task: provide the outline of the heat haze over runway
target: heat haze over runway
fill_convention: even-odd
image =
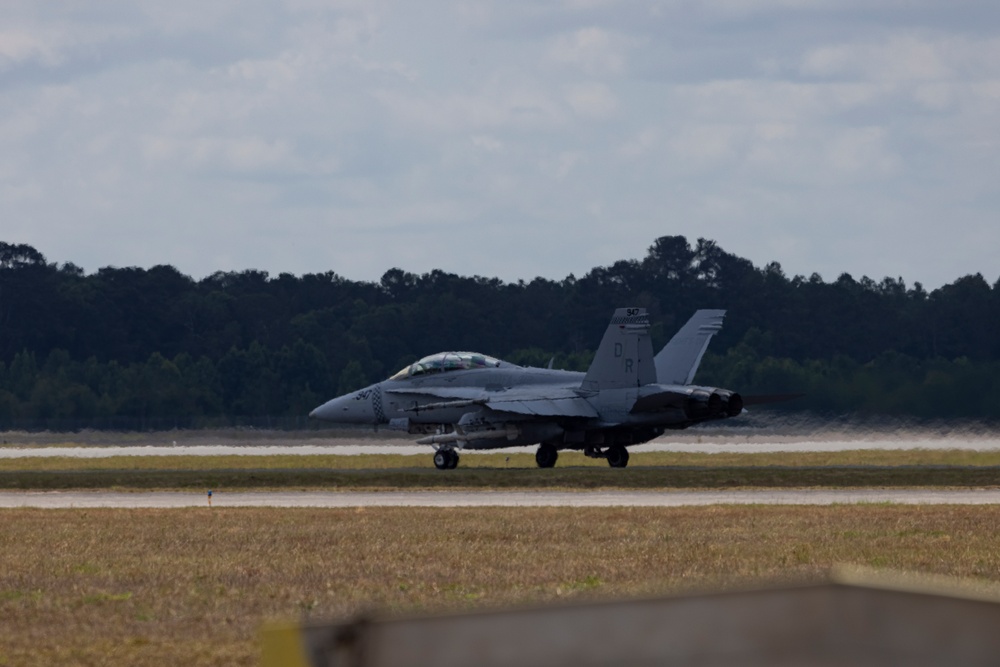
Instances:
[[[13,438],[8,438],[9,444],[0,448],[0,458],[64,457],[73,458],[103,458],[113,456],[199,456],[340,455],[344,456],[373,455],[403,455],[426,456],[431,449],[397,437],[379,438],[340,438],[325,441],[319,438],[304,439],[297,442],[291,437],[279,444],[251,440],[246,444],[231,444],[231,438],[205,436],[199,437],[196,444],[172,444],[169,434],[153,434],[147,444],[109,445],[87,443],[80,446],[42,445],[30,441],[19,443]],[[679,438],[667,436],[646,444],[629,447],[636,455],[644,452],[715,453],[826,452],[862,450],[908,450],[912,449],[986,451],[1000,451],[1000,436],[990,434],[940,435],[919,432],[894,435],[880,434],[869,436],[827,434],[812,436],[711,435]],[[503,453],[534,453],[535,447],[504,448]],[[463,456],[474,456],[496,452],[463,451]]]
[[[271,507],[284,508],[307,507],[333,508],[372,507],[637,507],[675,507],[735,504],[804,505],[862,504],[867,503],[987,505],[1000,504],[1000,489],[944,490],[910,489],[798,489],[790,490],[659,491],[608,490],[586,491],[413,491],[369,492],[303,491],[213,492],[212,507]],[[0,508],[32,507],[37,508],[185,508],[208,507],[207,493],[169,492],[47,491],[43,492],[0,492]]]

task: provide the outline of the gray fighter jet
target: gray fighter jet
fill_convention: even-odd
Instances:
[[[737,416],[744,410],[744,399],[734,391],[691,384],[711,337],[721,329],[725,310],[699,310],[654,357],[645,308],[619,308],[614,314],[587,373],[518,366],[483,354],[467,352],[445,352],[422,358],[384,381],[331,400],[313,410],[309,416],[334,423],[384,425],[424,436],[416,442],[434,446],[434,463],[439,470],[456,468],[461,449],[477,450],[540,444],[535,457],[539,468],[554,467],[560,449],[582,450],[587,456],[607,459],[611,467],[625,467],[630,459],[626,446],[646,442],[671,429],[682,429],[701,422]]]

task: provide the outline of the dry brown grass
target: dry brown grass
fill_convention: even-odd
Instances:
[[[870,505],[822,507],[585,508],[377,509],[3,510],[0,537],[0,665],[76,665],[255,664],[259,626],[265,619],[339,616],[373,608],[394,612],[475,608],[587,596],[641,595],[814,575],[836,562],[969,577],[985,582],[1000,582],[1000,508],[980,507]]]

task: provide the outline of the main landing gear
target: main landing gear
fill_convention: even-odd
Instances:
[[[606,458],[610,466],[616,468],[624,468],[628,465],[629,454],[626,448],[620,445],[615,445],[605,449],[595,448],[586,448],[585,453],[588,457],[597,458]],[[550,468],[554,467],[558,458],[558,452],[555,446],[548,444],[541,444],[536,453],[536,461],[539,468]]]
[[[584,452],[586,456],[593,458],[606,458],[610,466],[616,468],[625,468],[629,460],[629,454],[626,448],[621,445],[614,445],[605,449],[601,449],[597,447],[587,447]]]
[[[450,449],[441,448],[436,451],[433,457],[435,467],[441,470],[449,469],[453,469],[457,467],[459,460],[459,455],[454,449]]]
[[[606,454],[609,465],[616,468],[624,468],[628,465],[629,455],[627,449],[622,446],[613,446],[608,449]]]
[[[558,458],[558,452],[554,446],[549,444],[541,444],[536,453],[536,462],[539,468],[553,468]]]

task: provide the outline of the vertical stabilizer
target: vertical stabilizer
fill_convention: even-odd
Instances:
[[[721,329],[726,310],[698,310],[655,357],[656,380],[661,384],[673,384],[686,385],[691,384],[707,347],[712,337]]]
[[[615,312],[581,386],[583,390],[596,391],[640,386],[656,382],[656,369],[654,365],[652,344],[649,334],[649,322],[645,308],[619,308]]]

